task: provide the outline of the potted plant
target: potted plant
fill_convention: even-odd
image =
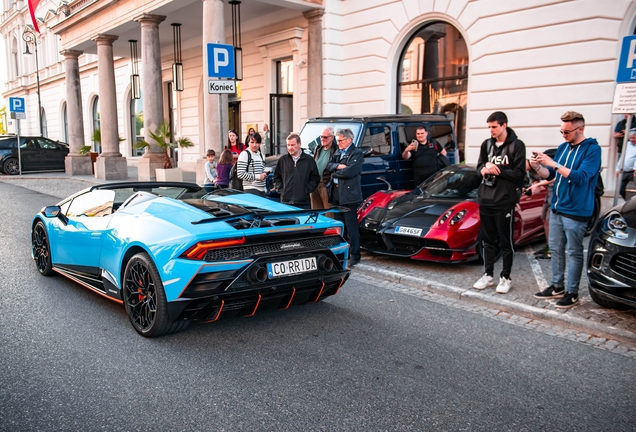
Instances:
[[[156,174],[157,180],[163,181],[172,180],[182,181],[182,174],[180,168],[173,168],[172,161],[169,154],[169,149],[180,147],[184,148],[193,146],[194,145],[190,139],[186,137],[177,138],[173,143],[170,138],[170,127],[168,122],[164,121],[159,125],[158,129],[154,132],[150,130],[149,133],[152,139],[164,152],[164,170],[156,169]],[[136,144],[135,148],[145,148],[151,145],[145,141],[141,141]]]

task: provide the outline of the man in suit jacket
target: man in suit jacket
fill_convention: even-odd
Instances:
[[[345,237],[350,245],[350,254],[349,267],[353,266],[360,262],[360,238],[356,211],[363,200],[361,185],[361,175],[363,163],[363,152],[353,144],[354,136],[353,132],[348,129],[339,129],[336,133],[336,141],[339,149],[333,154],[325,170],[332,174],[329,186],[329,195],[333,205],[347,207],[351,210],[345,213],[335,213],[336,217],[345,224]]]

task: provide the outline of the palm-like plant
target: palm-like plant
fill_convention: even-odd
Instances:
[[[174,143],[170,139],[170,127],[168,121],[163,121],[155,132],[149,131],[150,136],[157,145],[164,150],[164,168],[167,169],[172,168],[172,162],[169,156],[168,150],[171,148],[182,147],[182,148],[191,147],[194,145],[190,139],[186,137],[178,138]],[[150,144],[144,140],[137,143],[135,147],[138,148],[145,148],[150,146]]]

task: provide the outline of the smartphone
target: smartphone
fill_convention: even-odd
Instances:
[[[415,151],[417,151],[419,144],[419,142],[415,139],[414,138],[411,142],[411,144],[415,145]]]
[[[537,158],[538,154],[537,152],[532,152],[532,158],[535,159]]]

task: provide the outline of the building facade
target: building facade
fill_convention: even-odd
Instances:
[[[30,21],[26,0],[3,0],[1,31],[6,47],[5,60],[8,80],[4,97],[26,96],[29,116],[22,123],[22,132],[38,134],[40,116],[43,134],[72,144],[67,172],[84,173],[86,156],[79,156],[79,147],[89,144],[98,153],[97,176],[116,179],[127,165],[138,165],[140,179],[154,178],[154,169],[163,163],[156,145],[142,152],[134,144],[167,120],[177,137],[188,136],[196,146],[178,151],[178,164],[185,170],[201,170],[206,149],[220,150],[227,142],[227,129],[236,129],[243,140],[250,126],[261,132],[267,123],[272,131],[272,153],[285,152],[284,138],[289,131],[299,131],[307,117],[400,113],[443,113],[454,118],[459,145],[468,163],[476,163],[480,143],[488,136],[485,120],[492,111],[505,110],[512,126],[530,150],[541,151],[561,143],[559,115],[568,110],[578,110],[586,116],[586,136],[596,137],[603,149],[603,167],[613,167],[617,158],[612,131],[620,117],[610,114],[621,38],[634,33],[636,10],[635,1],[557,0],[480,1],[460,0],[246,0],[239,4],[243,78],[235,95],[208,94],[207,43],[233,43],[231,3],[220,0],[104,0],[42,1],[36,11],[41,34],[37,34],[41,114],[38,110],[34,56],[25,55],[24,31]],[[183,64],[183,91],[173,80],[173,63]],[[612,168],[603,172],[608,190],[616,183]],[[130,83],[137,68],[140,89]],[[101,133],[99,141],[93,140],[95,129]],[[141,99],[131,98],[139,90]]]

